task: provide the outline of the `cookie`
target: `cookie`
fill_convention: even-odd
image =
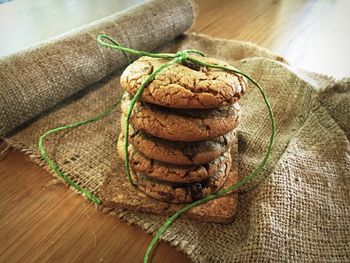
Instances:
[[[173,204],[160,201],[145,194],[137,188],[132,186],[129,182],[126,177],[123,163],[121,159],[117,158],[111,165],[111,169],[107,172],[99,191],[99,196],[103,202],[103,208],[116,209],[124,209],[136,212],[149,213],[169,217],[187,204]],[[236,217],[238,205],[238,197],[237,190],[226,195],[193,208],[183,215],[182,218],[190,219],[203,222],[211,222],[228,224],[232,222]],[[235,137],[230,150],[232,158],[230,171],[222,188],[226,188],[237,183],[238,177],[238,158],[237,139]]]
[[[174,64],[170,66],[162,72],[147,86],[142,94],[142,100],[150,103],[173,108],[183,108],[200,109],[215,108],[236,103],[246,91],[246,84],[243,78],[237,74],[214,68],[202,67],[187,61],[188,62]],[[168,59],[145,57],[141,57],[127,67],[121,76],[120,82],[123,88],[133,96],[141,84],[152,72],[163,64],[169,61]],[[204,62],[215,64],[221,64],[226,66],[229,65],[225,62],[212,58],[193,55],[193,57]]]
[[[192,202],[196,200],[200,199],[217,191],[222,187],[225,182],[230,171],[230,165],[224,165],[213,175],[205,180],[197,182],[189,183],[180,183],[174,184],[148,177],[141,173],[133,171],[133,178],[137,185],[140,190],[147,195],[161,201],[171,203],[185,203]]]
[[[229,151],[224,152],[221,156],[210,162],[203,165],[175,165],[162,162],[148,158],[141,153],[134,149],[133,145],[129,145],[129,163],[131,168],[138,172],[151,178],[160,180],[165,181],[177,183],[188,183],[197,181],[201,181],[206,179],[213,175],[223,167],[230,167],[231,163],[231,156]],[[124,160],[124,135],[120,134],[117,147],[119,156]]]
[[[177,165],[195,165],[204,164],[212,161],[217,158],[226,151],[227,151],[236,135],[236,131],[234,130],[222,136],[210,140],[195,142],[179,142],[171,141],[155,137],[140,130],[134,130],[130,124],[129,133],[129,141],[134,147],[138,151],[150,159]],[[122,120],[122,124],[124,124],[124,120]]]
[[[227,106],[220,107],[216,109],[189,110],[177,109],[172,109],[140,101],[137,101],[134,107],[130,122],[135,129],[143,131],[156,137],[174,141],[192,142],[197,141],[207,140],[222,136],[233,130],[239,124],[240,112],[240,107],[238,103]],[[130,95],[125,92],[121,104],[122,112],[126,113],[130,103]]]

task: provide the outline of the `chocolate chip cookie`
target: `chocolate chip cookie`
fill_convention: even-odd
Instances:
[[[137,184],[139,189],[146,194],[154,198],[165,202],[172,203],[185,203],[194,201],[202,198],[217,191],[222,187],[226,180],[230,172],[230,165],[224,165],[218,170],[216,174],[204,180],[192,183],[170,183],[163,181],[151,178],[141,173],[133,171],[133,178]]]
[[[230,167],[231,163],[231,156],[229,151],[224,152],[221,156],[210,162],[202,165],[175,165],[162,162],[152,159],[148,158],[141,153],[134,149],[133,145],[129,145],[129,163],[131,168],[138,172],[151,178],[160,180],[165,181],[177,183],[186,183],[205,180],[219,171],[223,167]],[[120,134],[118,141],[118,153],[121,158],[124,159],[124,135]]]
[[[138,151],[148,158],[171,164],[180,165],[195,165],[204,164],[212,161],[217,158],[226,151],[227,151],[236,135],[236,131],[234,130],[222,136],[210,140],[195,142],[179,142],[171,141],[155,137],[140,130],[134,130],[132,126],[130,126],[129,133],[129,141],[135,148]],[[121,121],[124,125],[124,120]]]
[[[147,86],[142,94],[141,99],[150,103],[173,108],[200,109],[215,108],[233,104],[239,100],[246,90],[246,84],[243,78],[237,74],[219,69],[197,66],[199,65],[189,62],[177,63],[170,66],[162,72]],[[121,76],[121,84],[124,89],[131,94],[134,95],[141,84],[151,73],[163,64],[169,61],[169,59],[145,57],[141,57],[127,67]],[[213,58],[192,55],[197,59],[212,64],[219,64],[227,66],[227,63]]]
[[[172,109],[155,105],[141,101],[137,101],[134,107],[130,122],[136,130],[140,130],[159,138],[176,141],[190,141],[188,142],[207,140],[222,136],[231,131],[238,125],[240,116],[240,107],[238,103],[213,109],[194,110]],[[122,112],[126,113],[130,103],[130,95],[125,92],[121,104]]]

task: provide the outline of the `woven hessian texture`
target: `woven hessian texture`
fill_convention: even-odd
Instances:
[[[287,64],[285,60],[264,49],[249,43],[215,39],[193,34],[187,34],[176,39],[162,50],[171,51],[187,48],[196,48],[211,56],[228,61],[257,80],[268,94],[276,117],[277,135],[273,154],[266,169],[253,182],[239,190],[239,201],[238,212],[233,223],[226,225],[179,220],[167,231],[163,239],[178,247],[195,262],[349,262],[350,248],[350,179],[349,141],[350,93],[349,81],[336,82],[331,78],[298,70]],[[49,155],[62,170],[82,186],[98,195],[101,183],[116,157],[116,143],[118,132],[119,110],[108,117],[91,124],[51,136],[46,144]],[[24,151],[36,162],[42,165],[37,146],[38,137],[47,129],[93,116],[112,105],[121,91],[119,83],[120,72],[116,72],[70,98],[8,135],[5,139],[9,144]],[[239,165],[240,177],[246,176],[258,163],[266,149],[270,132],[270,125],[266,108],[257,89],[250,85],[249,91],[242,100],[242,121],[238,129],[239,137]],[[110,209],[106,207],[102,210],[142,227],[147,232],[155,232],[166,219],[158,216]],[[102,51],[114,56],[109,51]]]
[[[26,51],[0,59],[0,136],[4,135],[14,128],[44,111],[52,107],[64,99],[94,83],[118,69],[127,64],[127,60],[121,53],[99,46],[95,40],[98,34],[104,33],[115,37],[117,41],[128,47],[145,50],[152,50],[179,35],[190,27],[194,19],[193,3],[189,0],[176,0],[172,1],[160,0],[153,0],[120,13],[105,18],[64,35],[55,39],[32,48]]]
[[[349,106],[349,82],[344,81],[336,84],[331,79],[312,74],[303,74],[283,62],[284,60],[259,47],[244,42],[210,39],[204,36],[186,35],[175,40],[166,50],[174,51],[181,48],[195,47],[212,56],[227,60],[242,70],[253,76],[266,89],[275,113],[277,126],[277,136],[273,154],[266,170],[253,182],[240,190],[238,213],[233,223],[228,225],[212,224],[181,220],[175,223],[167,232],[164,239],[179,247],[183,251],[195,262],[248,262],[271,261],[323,262],[332,261],[345,262],[349,260],[350,247],[349,178],[350,171],[348,134]],[[92,124],[51,136],[47,144],[48,152],[60,168],[83,186],[97,194],[104,177],[109,170],[116,155],[116,145],[119,110],[109,117]],[[7,142],[29,154],[36,162],[41,163],[37,147],[37,139],[47,129],[92,116],[112,105],[121,89],[119,85],[119,71],[90,87],[66,101],[6,138]],[[248,93],[242,100],[242,122],[239,128],[239,169],[241,178],[246,175],[256,166],[266,149],[270,128],[266,108],[257,90],[251,86]],[[165,219],[157,216],[109,209],[105,207],[104,212],[110,212],[140,226],[149,233],[155,231]],[[324,91],[318,89],[328,86]]]

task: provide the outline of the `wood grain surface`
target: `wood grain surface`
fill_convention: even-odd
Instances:
[[[283,56],[293,65],[310,71],[318,72],[339,78],[350,77],[350,28],[349,19],[350,1],[345,0],[323,1],[312,0],[308,1],[298,0],[289,1],[271,0],[260,0],[238,1],[228,0],[214,1],[196,1],[199,5],[199,14],[192,31],[222,38],[249,41],[271,50]]]
[[[2,144],[0,146],[0,195],[0,262],[140,262],[152,237],[138,228],[106,215],[62,184],[53,179],[46,171],[34,164],[23,154]],[[306,69],[341,77],[350,76],[350,61],[348,49],[350,45],[348,19],[349,1],[300,1],[267,1],[197,0],[199,14],[192,31],[218,37],[251,41],[270,49],[284,56],[293,64]],[[0,5],[0,50],[4,47],[5,37],[9,34],[17,34],[16,43],[6,47],[6,52],[10,53],[26,47],[30,43],[34,43],[68,30],[82,23],[86,23],[114,12],[121,7],[111,1],[104,0],[107,4],[101,4],[96,12],[96,1],[44,1],[17,0]],[[156,251],[153,262],[189,262],[188,258],[168,245],[161,243]],[[85,11],[74,19],[62,19],[62,14],[74,16],[82,5]],[[13,22],[16,17],[20,25],[20,21],[33,24],[24,28]],[[59,25],[56,32],[53,25]],[[132,4],[137,1],[124,1]],[[39,24],[38,17],[42,18]]]

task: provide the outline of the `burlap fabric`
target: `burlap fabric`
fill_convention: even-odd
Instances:
[[[167,231],[163,239],[178,247],[195,262],[350,262],[350,206],[349,185],[350,165],[349,150],[350,88],[349,81],[336,82],[331,78],[293,68],[283,59],[262,48],[249,43],[216,39],[192,34],[187,34],[176,39],[162,50],[171,51],[187,48],[196,48],[211,56],[226,60],[255,78],[266,90],[274,110],[277,126],[277,135],[273,154],[267,167],[254,182],[240,189],[238,213],[233,223],[225,225],[179,220]],[[47,143],[48,153],[64,172],[80,184],[98,195],[100,186],[116,155],[115,147],[118,131],[117,127],[119,112],[115,113],[97,122],[52,136]],[[95,115],[113,104],[121,90],[119,84],[120,70],[64,101],[6,136],[7,142],[27,153],[35,162],[42,164],[37,148],[37,139],[47,129]],[[239,128],[239,165],[240,177],[246,176],[257,164],[265,152],[270,132],[270,126],[266,108],[257,90],[251,85],[247,94],[242,100],[242,122]],[[155,232],[165,219],[158,216],[110,209],[106,207],[102,210],[137,225],[150,233]]]
[[[108,17],[68,33],[15,55],[8,56],[0,60],[0,137],[14,128],[75,93],[100,80],[117,69],[127,64],[127,60],[122,53],[101,47],[95,40],[98,34],[104,33],[112,36],[123,45],[137,49],[151,50],[167,42],[182,33],[190,27],[194,19],[193,3],[189,0],[176,0],[172,1],[160,0],[153,0],[120,13]]]

